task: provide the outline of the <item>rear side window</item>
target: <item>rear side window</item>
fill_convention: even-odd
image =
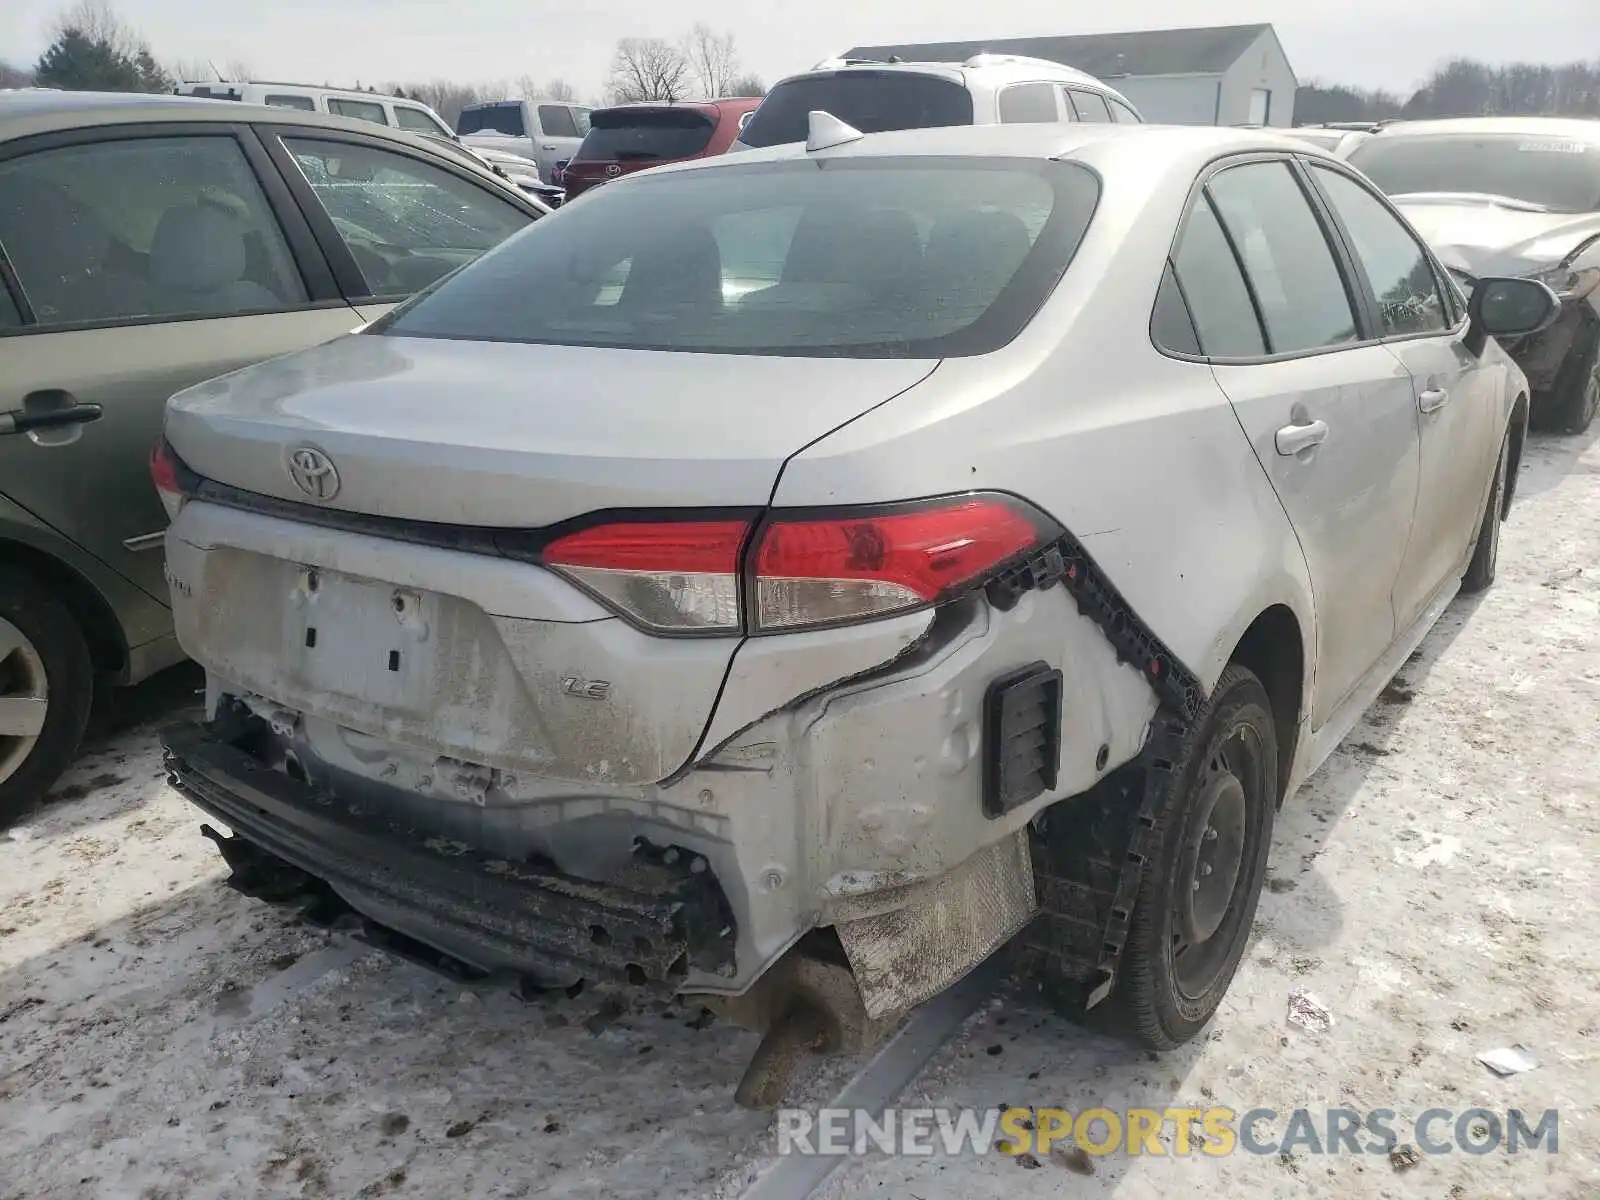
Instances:
[[[1251,297],[1237,260],[1210,202],[1203,193],[1196,201],[1186,221],[1174,261],[1175,275],[1184,296],[1195,298],[1191,316],[1202,354],[1216,358],[1252,358],[1265,354],[1265,343]],[[1162,348],[1185,353],[1182,337],[1176,342],[1160,341]],[[1154,327],[1159,338],[1163,327],[1158,321]]]
[[[1078,120],[1082,122],[1110,123],[1112,118],[1105,100],[1097,94],[1077,89],[1068,89],[1068,96]]]
[[[268,94],[264,101],[266,105],[288,108],[303,111],[316,111],[315,101],[310,97],[301,95],[283,94]]]
[[[1269,354],[1291,353],[1355,342],[1359,337],[1355,314],[1340,271],[1320,225],[1287,162],[1261,162],[1223,169],[1206,186],[1241,258],[1265,323]]]
[[[564,105],[547,105],[539,105],[537,111],[542,133],[546,136],[555,137],[577,137],[581,136],[577,123],[570,108]]]
[[[357,263],[373,296],[409,295],[472,259],[529,223],[531,217],[509,203],[439,167],[385,149],[349,143],[285,137],[284,141]]]
[[[1055,88],[1049,83],[1023,83],[1006,87],[1000,94],[998,106],[1001,123],[1055,123],[1061,119],[1056,103]]]
[[[986,353],[1009,342],[1033,317],[1064,273],[1092,218],[1100,189],[1095,175],[1076,164],[1011,160],[926,160],[910,158],[805,162],[767,162],[712,171],[637,175],[588,195],[553,222],[541,222],[374,327],[375,332],[407,336],[697,352],[826,357],[944,357]]]
[[[495,133],[511,136],[525,136],[522,102],[508,102],[466,108],[459,114],[456,132],[463,136],[479,133]]]
[[[378,103],[358,101],[335,97],[329,97],[327,101],[330,113],[354,119],[362,120],[381,125],[387,125],[388,121],[383,106]]]
[[[1128,123],[1132,124],[1143,123],[1139,115],[1130,107],[1110,96],[1105,98],[1110,108],[1115,123]]]
[[[806,140],[811,110],[823,110],[865,133],[972,124],[972,97],[962,84],[940,77],[907,71],[854,70],[796,78],[776,85],[765,98],[739,139],[747,146],[764,147]]]
[[[0,241],[39,324],[175,317],[223,316],[290,309],[306,302],[307,294],[281,229],[238,142],[231,136],[183,135],[85,143],[29,153],[0,163]]]
[[[700,153],[709,143],[716,126],[711,118],[695,110],[658,108],[653,109],[600,110],[591,114],[590,130],[573,157],[573,161],[664,161],[684,158]]]
[[[402,129],[437,137],[445,132],[441,124],[437,122],[426,112],[408,106],[396,104],[394,110],[397,126]]]

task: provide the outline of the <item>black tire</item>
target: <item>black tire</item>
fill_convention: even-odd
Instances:
[[[1510,463],[1510,431],[1503,440],[1494,478],[1492,482],[1472,559],[1461,580],[1461,592],[1468,594],[1481,593],[1492,585],[1497,575],[1498,557]]]
[[[1228,665],[1185,741],[1154,829],[1115,992],[1107,1002],[1119,1024],[1149,1049],[1170,1050],[1192,1039],[1212,1019],[1243,957],[1265,877],[1278,798],[1278,750],[1270,700],[1256,675],[1240,665]],[[1206,936],[1193,937],[1208,917],[1216,921]]]
[[[75,758],[87,724],[94,696],[94,671],[85,638],[73,614],[31,575],[12,568],[0,568],[0,619],[20,632],[42,668],[46,686],[46,714],[32,747],[0,780],[0,828],[4,828],[26,814],[43,796]],[[0,696],[25,670],[20,654],[0,661],[0,686]],[[0,738],[0,764],[7,762],[6,748],[21,746],[20,739]]]
[[[1540,423],[1553,430],[1569,434],[1580,434],[1588,429],[1600,404],[1600,331],[1589,334],[1586,344],[1568,355],[1544,404]]]

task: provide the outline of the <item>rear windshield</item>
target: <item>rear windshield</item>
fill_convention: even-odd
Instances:
[[[552,220],[542,221],[373,326],[373,332],[409,336],[676,351],[809,356],[934,358],[988,353],[1010,341],[1031,320],[1061,277],[1089,225],[1100,192],[1097,177],[1077,164],[998,159],[902,158],[750,163],[700,171],[636,175],[590,194]]]
[[[634,109],[615,111],[598,111],[591,114],[590,129],[574,156],[574,160],[659,161],[685,158],[700,153],[709,142],[715,127],[714,121],[703,113],[688,109]]]
[[[740,142],[754,148],[804,141],[808,133],[808,113],[813,110],[823,110],[865,133],[972,124],[972,100],[964,85],[943,78],[906,71],[856,70],[796,78],[776,85],[766,97],[740,135]]]
[[[508,102],[464,108],[458,118],[456,132],[461,135],[489,132],[522,137],[525,133],[522,102]]]
[[[1600,210],[1600,139],[1581,141],[1543,135],[1505,134],[1481,135],[1469,134],[1409,135],[1389,137],[1379,134],[1349,153],[1348,161],[1366,174],[1390,196],[1434,192],[1483,194],[1505,197],[1560,213],[1579,213]]]

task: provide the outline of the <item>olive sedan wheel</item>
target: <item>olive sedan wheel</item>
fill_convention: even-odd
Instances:
[[[73,614],[31,575],[0,567],[0,828],[22,816],[39,800],[71,762],[81,741],[93,700],[94,676],[86,643]]]
[[[1114,1004],[1137,1040],[1154,1049],[1170,1049],[1193,1038],[1214,1015],[1243,957],[1264,880],[1278,796],[1278,749],[1269,698],[1256,676],[1243,666],[1229,665],[1186,740],[1152,836],[1154,849],[1146,862]]]

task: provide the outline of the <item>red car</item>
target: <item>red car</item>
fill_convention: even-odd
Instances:
[[[568,202],[584,191],[625,174],[668,163],[724,154],[736,139],[743,124],[760,103],[760,98],[747,97],[672,103],[641,103],[594,110],[590,115],[590,130],[564,170],[562,181]]]

